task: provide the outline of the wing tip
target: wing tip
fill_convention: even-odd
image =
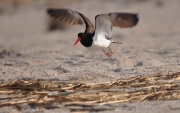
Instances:
[[[134,20],[135,18],[134,22],[134,26],[136,26],[139,22],[139,14],[135,14],[135,16]]]
[[[126,28],[128,28],[135,27],[139,22],[139,14],[137,13],[129,13],[131,16],[132,21],[131,19],[132,23],[132,25]],[[127,12],[127,14],[128,14],[128,13]]]
[[[55,10],[53,8],[50,8],[46,9],[46,11],[48,14],[52,12],[52,10]]]
[[[46,13],[52,17],[54,16],[52,14],[55,9],[51,8],[47,8],[49,9],[46,9]]]
[[[46,13],[51,17],[55,19],[58,19],[58,10],[60,9],[52,8],[48,8],[47,10],[46,8]]]

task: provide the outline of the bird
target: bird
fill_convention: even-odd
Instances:
[[[74,44],[74,46],[80,41],[82,45],[91,51],[95,51],[101,49],[107,57],[111,58],[112,60],[112,56],[116,53],[110,49],[110,43],[122,44],[121,42],[117,42],[112,39],[112,29],[113,27],[124,28],[129,28],[134,26],[138,24],[139,18],[138,14],[136,13],[131,13],[115,12],[100,14],[95,16],[95,28],[93,25],[91,21],[83,14],[77,11],[70,9],[58,8],[60,9],[52,8],[48,8],[47,10],[47,14],[51,17],[60,21],[67,24],[74,25],[81,25],[85,24],[85,31],[83,32],[78,33],[78,37]],[[103,49],[108,48],[109,51],[108,52]]]

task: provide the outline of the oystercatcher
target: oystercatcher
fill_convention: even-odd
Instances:
[[[112,40],[112,28],[113,26],[121,28],[126,28],[135,26],[138,22],[139,21],[138,14],[128,13],[118,13],[120,12],[109,13],[97,15],[95,18],[95,29],[94,27],[90,20],[84,15],[83,14],[73,10],[69,9],[57,9],[49,8],[48,10],[47,8],[47,13],[52,17],[62,22],[73,25],[81,25],[85,23],[86,27],[85,31],[83,32],[78,33],[78,39],[75,41],[74,46],[80,41],[83,46],[84,46],[91,51],[99,49],[103,49],[101,50],[108,56],[106,57],[112,58],[112,55],[116,54],[110,49],[110,43],[112,43],[123,44],[120,42],[116,42]],[[102,48],[108,48],[109,50],[109,52],[107,52]]]

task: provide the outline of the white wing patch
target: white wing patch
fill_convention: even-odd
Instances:
[[[103,34],[107,36],[107,37],[111,37],[112,35],[112,24],[110,20],[110,17],[105,15],[100,15],[102,16],[98,16],[96,19],[96,27],[95,34]]]

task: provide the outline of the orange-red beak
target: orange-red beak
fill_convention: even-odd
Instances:
[[[74,46],[82,39],[79,37],[78,38],[74,44]]]

